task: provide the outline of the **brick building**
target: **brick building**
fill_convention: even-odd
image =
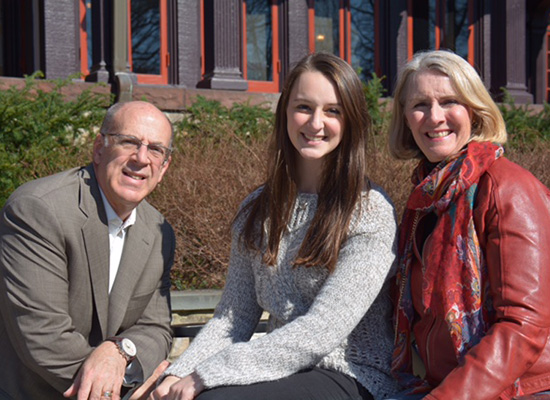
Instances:
[[[479,71],[486,85],[497,98],[505,87],[518,103],[548,103],[550,96],[550,0],[0,0],[0,84],[41,69],[49,80],[81,73],[84,82],[106,82],[118,96],[129,98],[144,95],[163,109],[183,109],[189,96],[197,93],[216,94],[219,98],[236,99],[269,94],[276,96],[291,65],[310,51],[323,50],[334,52],[351,63],[365,80],[375,74],[388,78],[383,81],[389,94],[399,67],[419,49],[450,48],[465,58]]]

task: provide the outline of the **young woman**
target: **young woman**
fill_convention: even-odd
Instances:
[[[182,356],[168,368],[160,385],[151,395],[150,399],[232,399],[295,400],[382,399],[398,388],[390,373],[391,349],[391,306],[386,284],[392,275],[396,226],[393,206],[380,188],[370,183],[366,175],[366,147],[370,124],[361,83],[353,69],[341,59],[329,54],[319,53],[306,56],[290,73],[278,103],[266,181],[245,200],[234,220],[231,260],[224,293],[213,317]],[[269,312],[268,334],[260,338],[249,340],[263,311]]]
[[[395,156],[402,159],[420,158],[420,162],[413,173],[414,188],[408,200],[399,233],[398,270],[399,295],[396,310],[396,337],[393,370],[409,393],[391,398],[408,399],[414,398],[466,400],[507,399],[550,389],[550,292],[546,286],[550,279],[550,191],[527,171],[504,158],[502,145],[507,136],[502,116],[473,67],[459,56],[447,51],[432,51],[418,54],[402,69],[396,86],[390,133],[390,147]],[[417,371],[413,371],[413,353],[418,353],[421,362]]]

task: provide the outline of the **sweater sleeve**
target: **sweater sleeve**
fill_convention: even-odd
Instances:
[[[240,244],[237,233],[233,232],[229,270],[227,275],[225,288],[220,301],[215,311],[213,318],[204,326],[185,352],[165,371],[164,375],[172,375],[184,377],[193,372],[198,365],[234,343],[246,341],[250,339],[261,316],[262,310],[256,300],[254,277],[249,258],[245,257]]]
[[[193,343],[192,353],[186,353],[181,357],[192,358],[200,354],[200,360],[195,360],[194,368],[207,388],[225,385],[242,385],[279,379],[316,364],[345,340],[364,315],[374,301],[391,271],[394,259],[394,241],[396,226],[393,207],[379,191],[371,190],[362,212],[341,251],[335,271],[327,279],[317,295],[308,312],[276,330],[255,340],[244,342],[250,335],[259,315],[260,310],[251,306],[254,289],[252,277],[247,271],[248,280],[235,278],[237,266],[233,265],[232,277],[228,282],[223,307],[205,332],[212,339]],[[188,374],[194,367],[180,368],[181,362],[172,367],[168,372],[180,376]],[[237,256],[239,252],[233,251],[233,255],[240,262],[239,271],[245,266],[249,270],[248,261]],[[239,306],[248,308],[237,313],[237,304],[240,297],[246,298]],[[244,317],[255,311],[254,320]],[[223,328],[222,334],[211,330]],[[238,296],[233,296],[232,292],[238,292]],[[227,308],[231,303],[235,307]]]

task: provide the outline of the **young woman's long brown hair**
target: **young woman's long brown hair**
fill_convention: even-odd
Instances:
[[[262,259],[268,266],[276,263],[280,240],[289,221],[297,194],[298,170],[298,154],[289,138],[287,130],[287,110],[291,89],[301,74],[307,71],[320,72],[334,84],[343,110],[343,134],[339,146],[325,157],[318,199],[318,207],[313,220],[299,251],[294,264],[308,267],[316,265],[326,267],[332,272],[335,268],[340,249],[347,237],[348,228],[353,212],[359,207],[362,190],[368,190],[368,181],[366,177],[366,153],[367,137],[370,132],[370,121],[361,82],[356,73],[348,63],[330,53],[314,53],[303,58],[294,68],[288,76],[277,106],[275,124],[270,146],[268,163],[267,178],[258,196],[242,209],[240,213],[249,212],[241,238],[247,248],[259,250],[267,234],[267,240]]]

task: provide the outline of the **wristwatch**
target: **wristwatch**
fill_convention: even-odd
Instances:
[[[135,345],[130,339],[121,337],[111,337],[106,339],[113,342],[116,345],[119,352],[126,360],[128,365],[136,358],[137,350]]]

